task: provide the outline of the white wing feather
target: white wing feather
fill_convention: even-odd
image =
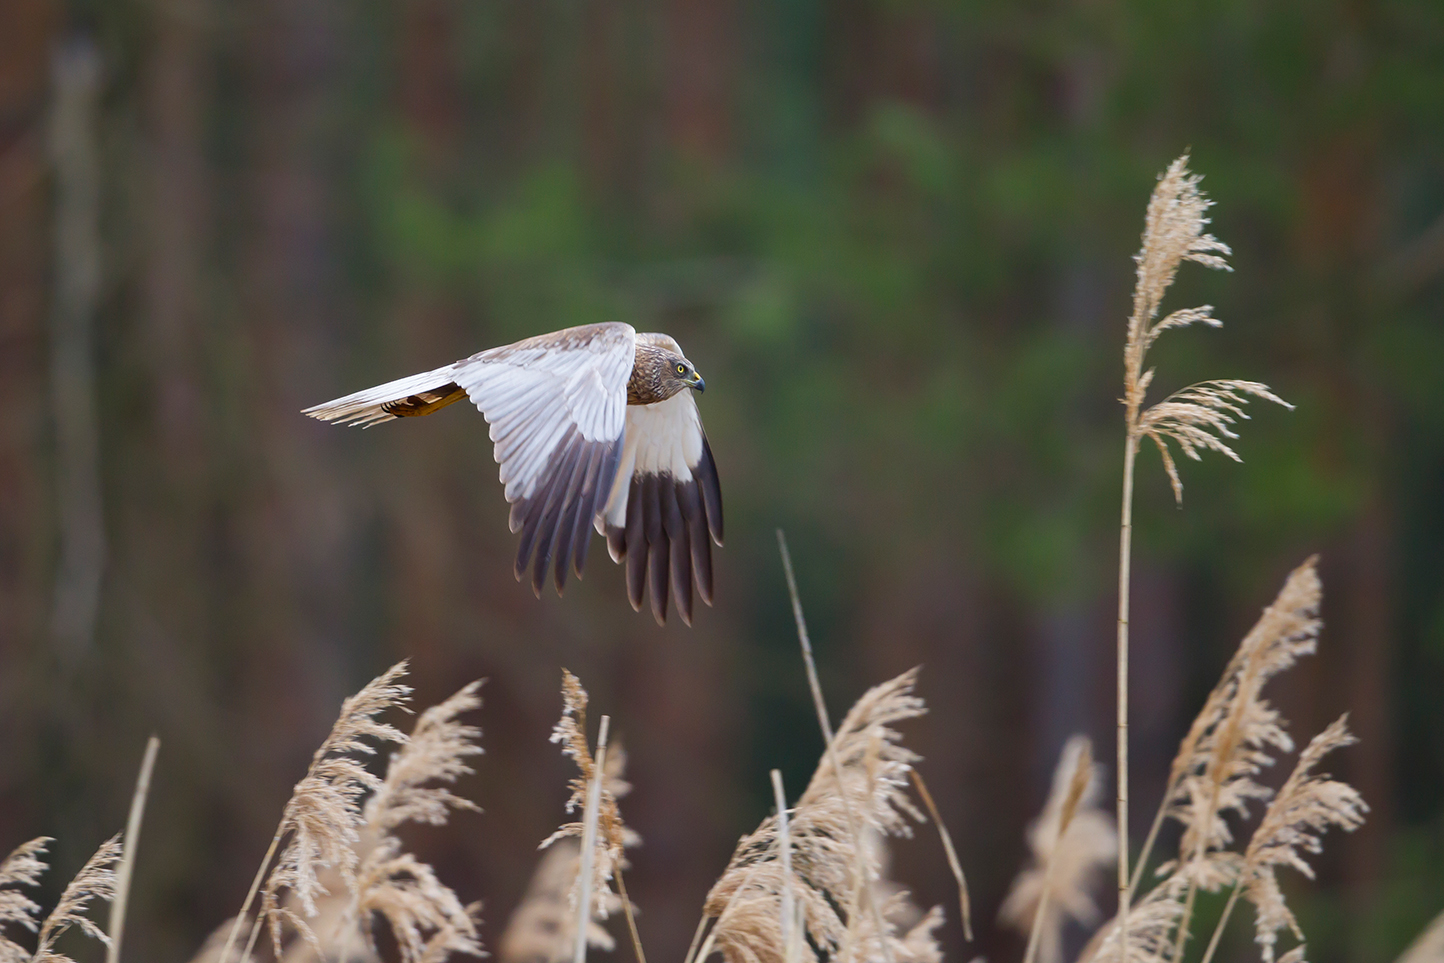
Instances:
[[[629,324],[609,323],[575,328],[483,352],[455,365],[451,376],[486,417],[508,503],[530,497],[547,476],[552,457],[565,433],[573,426],[586,442],[613,442],[621,436],[625,427],[626,387],[635,359],[635,332]]]

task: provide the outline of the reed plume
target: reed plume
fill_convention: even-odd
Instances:
[[[391,725],[376,721],[377,714],[408,702],[412,688],[396,682],[406,671],[406,662],[398,663],[343,703],[342,711],[329,736],[316,751],[308,773],[294,788],[276,835],[287,840],[261,892],[261,914],[269,928],[276,955],[280,957],[283,925],[288,923],[321,954],[321,945],[304,917],[317,916],[316,899],[330,892],[319,879],[319,871],[334,867],[349,888],[355,886],[358,857],[355,849],[363,822],[360,799],[381,787],[383,781],[365,768],[358,756],[373,756],[377,749],[366,740],[403,745],[407,737]],[[296,898],[302,913],[289,909],[280,896],[284,889]]]
[[[1321,624],[1317,616],[1323,590],[1316,571],[1317,557],[1311,557],[1289,575],[1279,594],[1241,642],[1182,741],[1172,764],[1162,800],[1142,850],[1132,884],[1136,887],[1164,818],[1171,817],[1183,824],[1185,835],[1179,853],[1201,859],[1210,847],[1223,848],[1231,837],[1222,817],[1225,810],[1245,815],[1241,804],[1266,792],[1250,778],[1272,759],[1260,751],[1269,746],[1288,752],[1293,746],[1275,710],[1259,697],[1264,683],[1303,656],[1315,652]],[[1205,843],[1204,854],[1198,854],[1198,843]],[[1207,821],[1208,831],[1199,831]]]
[[[1238,380],[1208,380],[1186,388],[1145,409],[1146,393],[1156,371],[1144,368],[1148,350],[1163,332],[1196,324],[1220,327],[1210,304],[1176,311],[1157,321],[1163,298],[1185,260],[1216,269],[1232,270],[1223,257],[1232,253],[1227,245],[1205,232],[1209,202],[1198,188],[1201,178],[1189,172],[1187,153],[1175,160],[1160,178],[1148,204],[1141,249],[1136,256],[1136,281],[1124,352],[1124,396],[1126,432],[1120,536],[1117,636],[1117,819],[1119,838],[1118,883],[1121,930],[1119,953],[1127,943],[1128,910],[1131,897],[1128,850],[1128,666],[1133,478],[1136,455],[1143,439],[1151,439],[1160,454],[1177,502],[1182,503],[1182,484],[1168,443],[1173,442],[1188,457],[1197,461],[1204,450],[1214,450],[1234,460],[1240,459],[1227,442],[1237,437],[1230,427],[1247,416],[1242,407],[1251,396],[1291,407],[1262,383]]]
[[[623,821],[618,802],[631,788],[624,778],[626,754],[619,741],[612,741],[602,761],[591,859],[583,859],[582,845],[588,831],[584,820],[566,822],[540,844],[539,849],[547,851],[538,865],[527,894],[512,915],[502,939],[500,953],[505,963],[559,963],[572,958],[576,946],[581,872],[590,863],[590,888],[586,897],[586,945],[610,951],[616,943],[601,924],[620,909],[626,914],[640,958],[640,947],[628,899],[611,888],[614,880],[622,887],[621,871],[626,868],[625,850],[640,844],[641,838]],[[568,782],[570,794],[565,807],[567,814],[586,810],[588,793],[598,775],[598,767],[586,735],[588,695],[579,678],[564,668],[561,688],[563,710],[550,738],[576,765],[579,773]]]
[[[1266,811],[1245,852],[1241,869],[1241,889],[1256,910],[1256,941],[1261,948],[1264,963],[1273,963],[1278,931],[1288,928],[1300,942],[1298,958],[1302,959],[1304,935],[1285,900],[1274,873],[1277,867],[1290,866],[1312,879],[1315,874],[1301,854],[1322,852],[1321,835],[1330,825],[1351,831],[1362,825],[1368,806],[1354,787],[1313,771],[1327,753],[1358,741],[1349,733],[1344,715],[1315,737],[1300,755],[1296,767]],[[1215,931],[1221,933],[1237,896],[1237,889]],[[1212,956],[1212,945],[1204,961]]]
[[[911,836],[910,819],[921,823],[924,818],[906,794],[910,771],[918,757],[904,746],[894,725],[925,713],[924,702],[913,693],[916,669],[867,691],[846,716],[788,821],[790,877],[784,877],[776,816],[767,817],[756,831],[741,840],[727,868],[708,895],[703,914],[717,920],[698,960],[714,945],[729,963],[778,963],[787,959],[787,944],[782,935],[782,903],[790,891],[806,940],[793,942],[807,960],[878,961],[890,956],[906,963],[929,963],[939,952],[931,933],[943,920],[938,907],[904,930],[894,921],[906,911],[907,893],[887,893],[882,872],[885,836]],[[885,931],[880,932],[863,905],[869,894],[878,898]],[[848,810],[862,825],[860,846],[849,828]]]
[[[1234,887],[1201,961],[1210,963],[1238,898],[1244,896],[1257,907],[1256,937],[1266,963],[1273,963],[1277,931],[1289,928],[1302,942],[1303,936],[1278,887],[1274,869],[1285,864],[1313,876],[1301,854],[1320,852],[1322,831],[1333,825],[1350,831],[1360,825],[1367,807],[1353,787],[1313,772],[1325,753],[1354,742],[1342,717],[1313,740],[1301,754],[1293,772],[1276,795],[1254,778],[1274,761],[1274,753],[1293,751],[1283,718],[1260,694],[1269,679],[1315,651],[1321,624],[1317,615],[1322,596],[1314,557],[1291,572],[1279,594],[1243,640],[1180,745],[1154,827],[1140,857],[1140,871],[1165,814],[1184,825],[1178,858],[1159,866],[1160,880],[1137,905],[1128,935],[1128,958],[1135,963],[1171,963],[1182,958],[1197,890]],[[1247,818],[1250,800],[1272,800],[1242,853],[1229,849],[1234,837],[1226,817]],[[1121,952],[1117,919],[1097,934],[1079,960],[1085,963]],[[1303,942],[1277,963],[1303,963]]]
[[[228,961],[242,922],[246,919],[259,891],[262,903],[241,959],[249,958],[260,924],[268,923],[275,955],[280,958],[283,926],[287,923],[321,955],[322,947],[306,918],[317,916],[316,899],[330,892],[318,876],[325,869],[335,869],[347,887],[353,887],[358,856],[353,845],[360,839],[362,797],[379,788],[383,780],[368,771],[356,757],[375,755],[376,749],[365,740],[397,744],[404,743],[407,737],[390,725],[376,721],[377,714],[406,704],[412,689],[397,682],[407,672],[404,660],[373,680],[359,692],[345,700],[336,723],[316,753],[305,777],[297,784],[220,956],[223,963]],[[287,891],[299,904],[300,914],[286,904],[281,895]],[[270,867],[272,855],[277,856],[274,868]]]
[[[1198,888],[1213,892],[1236,881],[1236,860],[1225,850],[1233,839],[1226,815],[1246,818],[1249,801],[1269,799],[1271,792],[1254,779],[1263,768],[1274,764],[1273,752],[1290,752],[1294,748],[1280,715],[1261,695],[1264,684],[1305,655],[1315,652],[1321,623],[1317,615],[1322,595],[1314,557],[1292,571],[1279,594],[1247,634],[1184,739],[1172,766],[1173,777],[1164,798],[1165,813],[1183,824],[1178,861],[1164,864],[1161,873],[1176,869],[1178,878],[1188,884],[1177,941],[1180,957]]]
[[[501,963],[566,963],[571,957],[575,939],[576,917],[574,903],[580,866],[580,841],[572,836],[555,842],[544,850],[524,897],[513,913],[498,946],[498,957]],[[616,947],[611,934],[600,924],[601,913],[593,913],[587,932],[588,946],[608,952]],[[614,913],[620,908],[620,897],[603,898],[607,914]]]
[[[614,866],[625,868],[624,850],[640,844],[641,838],[624,823],[617,801],[632,789],[622,777],[625,767],[625,753],[615,741],[608,751],[599,806],[598,825],[599,832],[594,885],[594,892],[605,901],[611,893],[610,882]],[[575,675],[564,669],[562,686],[563,712],[553,731],[550,741],[561,746],[563,754],[572,759],[579,770],[578,775],[569,781],[570,795],[565,807],[567,813],[579,812],[585,805],[588,787],[596,775],[596,765],[586,737],[586,708],[589,696]],[[579,820],[563,824],[541,844],[543,849],[564,838],[583,836],[585,827]]]
[[[30,959],[31,953],[4,935],[6,927],[18,926],[37,933],[40,905],[15,888],[37,886],[48,866],[42,857],[52,838],[39,837],[17,847],[0,865],[0,963],[24,963]]]
[[[474,772],[466,759],[482,753],[479,728],[458,722],[458,717],[480,707],[479,681],[468,684],[449,699],[422,712],[404,746],[390,757],[386,777],[365,805],[362,841],[373,841],[369,849],[363,845],[346,920],[350,927],[359,926],[372,953],[376,952],[371,922],[378,915],[385,919],[395,939],[403,963],[443,960],[453,953],[483,956],[478,927],[479,903],[464,907],[454,891],[441,882],[432,867],[405,850],[395,831],[406,822],[445,825],[452,810],[481,811],[477,805],[446,788],[462,776]]]
[[[1125,935],[1116,916],[1096,932],[1079,957],[1079,963],[1092,963],[1123,958],[1129,963],[1168,963],[1175,959],[1174,931],[1183,913],[1182,889],[1166,882],[1153,889],[1130,909],[1129,924]]]
[[[121,857],[120,835],[117,834],[103,844],[87,861],[63,891],[57,905],[40,925],[36,951],[29,959],[34,963],[75,963],[70,957],[55,951],[54,945],[62,935],[73,927],[78,928],[87,935],[107,945],[111,939],[99,925],[84,915],[92,899],[111,900],[115,891],[115,865]]]
[[[1025,963],[1062,963],[1062,929],[1069,918],[1088,927],[1097,924],[1100,913],[1090,893],[1104,871],[1117,857],[1117,836],[1112,818],[1096,806],[1102,791],[1102,767],[1092,762],[1091,743],[1086,736],[1075,735],[1065,744],[1054,773],[1051,793],[1040,816],[1027,829],[1033,864],[1018,875],[1000,910],[1000,919],[1030,938]]]

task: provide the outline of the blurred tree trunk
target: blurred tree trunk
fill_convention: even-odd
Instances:
[[[145,66],[144,111],[147,133],[149,244],[142,319],[148,338],[154,381],[160,469],[167,499],[194,500],[203,487],[206,450],[200,350],[200,273],[209,236],[210,190],[203,144],[209,86],[207,45],[198,10],[192,0],[154,7],[155,44]],[[170,522],[185,531],[194,529],[191,512],[177,512]]]
[[[844,0],[828,5],[829,30],[828,87],[833,96],[833,110],[838,121],[849,126],[867,117],[870,106],[879,101],[896,101],[927,109],[940,107],[943,93],[939,41],[941,34],[935,17],[922,5],[893,4],[876,0]]]
[[[1371,322],[1378,315],[1377,294],[1367,288],[1368,266],[1378,261],[1381,187],[1378,160],[1379,125],[1370,117],[1355,117],[1326,132],[1306,155],[1297,237],[1302,265],[1319,297],[1306,307],[1320,361],[1333,423],[1352,425],[1351,439],[1336,431],[1326,442],[1325,456],[1358,484],[1362,492],[1350,525],[1325,548],[1326,605],[1333,613],[1333,643],[1324,645],[1338,695],[1310,724],[1315,732],[1342,710],[1350,711],[1350,726],[1363,744],[1338,762],[1341,775],[1358,788],[1373,809],[1362,828],[1341,841],[1344,875],[1352,902],[1360,909],[1370,904],[1382,879],[1392,825],[1394,739],[1389,695],[1396,628],[1389,565],[1395,520],[1390,509],[1388,452],[1395,432],[1381,386],[1369,382],[1357,359]],[[1331,79],[1335,97],[1354,96],[1347,88],[1360,82],[1356,68],[1340,68]]]
[[[617,187],[621,174],[621,107],[625,91],[620,88],[627,69],[618,47],[621,0],[589,0],[584,11],[584,42],[582,46],[584,168],[594,194],[603,199]]]
[[[349,487],[335,452],[336,430],[301,416],[300,409],[337,394],[336,359],[341,343],[354,335],[338,281],[334,214],[339,171],[334,126],[344,5],[333,0],[271,0],[251,7],[251,29],[245,49],[247,90],[244,141],[249,157],[239,189],[246,229],[238,267],[242,319],[237,347],[253,359],[239,410],[228,413],[246,426],[235,442],[240,470],[249,476],[244,497],[230,509],[243,568],[242,583],[231,591],[246,670],[240,686],[248,745],[245,770],[284,786],[306,757],[277,755],[272,747],[294,743],[292,732],[325,733],[342,698],[379,670],[381,659],[360,658],[345,636],[356,539]],[[269,809],[253,814],[252,830],[275,818]]]
[[[400,425],[393,442],[403,454],[388,485],[388,508],[398,529],[394,557],[396,618],[393,628],[396,650],[416,659],[421,678],[440,678],[448,673],[439,662],[455,641],[456,628],[446,613],[472,610],[460,593],[462,564],[457,519],[469,513],[453,496],[450,469],[458,466],[450,450],[450,428],[456,412],[450,417]],[[438,197],[447,197],[461,169],[462,116],[454,44],[457,9],[453,0],[407,0],[400,8],[398,108],[412,154],[411,176]],[[467,345],[452,304],[416,280],[401,278],[394,305],[388,313],[384,342],[395,344],[402,367],[384,375],[388,378],[429,369],[483,347]],[[477,433],[469,437],[484,445],[485,425]]]
[[[101,279],[100,216],[99,100],[102,88],[102,67],[98,51],[88,38],[78,38],[56,49],[53,70],[54,87],[49,128],[50,154],[54,168],[54,256],[50,354],[59,548],[51,628],[62,662],[71,668],[91,656],[106,558],[106,535],[102,506],[94,347],[94,321]]]
[[[684,158],[710,165],[724,160],[732,145],[733,131],[732,109],[738,57],[737,22],[738,9],[735,0],[666,0],[663,13],[664,103],[668,144]]]
[[[43,662],[48,598],[51,525],[42,438],[47,410],[45,327],[49,199],[46,189],[45,123],[50,54],[59,26],[60,10],[49,0],[9,0],[0,7],[0,730],[6,731],[7,749],[0,758],[0,786],[24,785],[23,774],[34,772],[39,704],[25,681],[36,677],[27,669]],[[0,794],[0,836],[18,839],[17,826],[34,825],[29,807],[39,802],[8,791]]]

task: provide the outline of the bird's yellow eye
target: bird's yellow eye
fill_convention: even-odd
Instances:
[[[686,371],[686,365],[679,363],[676,367],[677,374],[681,375],[685,375]]]

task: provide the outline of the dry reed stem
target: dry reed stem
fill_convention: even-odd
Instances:
[[[577,920],[575,935],[574,963],[585,963],[587,941],[586,936],[587,926],[591,918],[591,905],[594,877],[594,868],[599,812],[605,771],[604,766],[610,717],[604,714],[600,721],[596,758],[596,764],[587,795],[583,825],[582,845],[580,870],[578,874]]]
[[[785,959],[790,961],[795,919],[795,882],[792,876],[791,853],[788,819],[788,811],[781,773],[776,768],[770,772],[776,810],[778,843],[781,869],[785,881],[780,902],[780,927]]]
[[[108,927],[111,940],[106,953],[107,963],[118,963],[119,959],[129,892],[137,846],[152,773],[160,743],[158,738],[152,734],[148,740],[137,779],[127,822],[121,859],[116,874],[115,896],[111,904]]]
[[[624,880],[624,875],[619,865],[614,872],[618,888],[618,894],[621,900],[624,915],[632,942],[637,963],[646,963],[646,959],[639,933],[635,920],[633,906],[628,895]]]
[[[1209,305],[1184,309],[1157,320],[1162,300],[1183,261],[1193,261],[1214,269],[1232,270],[1222,256],[1231,254],[1229,247],[1205,232],[1209,202],[1198,188],[1201,178],[1187,171],[1188,154],[1177,158],[1160,178],[1149,200],[1140,251],[1136,257],[1137,276],[1124,353],[1124,397],[1126,430],[1120,536],[1117,637],[1117,819],[1119,838],[1118,876],[1120,955],[1126,951],[1129,906],[1134,885],[1128,865],[1128,666],[1133,478],[1139,443],[1147,437],[1158,450],[1178,503],[1182,500],[1182,483],[1168,445],[1170,440],[1195,461],[1205,449],[1239,460],[1227,441],[1237,437],[1230,427],[1239,419],[1247,417],[1241,406],[1252,396],[1288,406],[1262,383],[1234,380],[1214,380],[1191,385],[1146,410],[1143,403],[1155,370],[1145,370],[1146,352],[1164,331],[1196,324],[1220,326]]]
[[[776,532],[809,685],[825,742],[825,752],[830,758],[836,780],[842,785],[842,769],[834,750],[833,733],[817,673],[789,550],[783,530],[779,528]],[[885,937],[886,929],[880,908],[872,898],[859,869],[855,881],[856,890],[867,900],[873,917],[874,926],[881,937],[885,963],[894,963],[892,951]],[[855,853],[861,854],[863,847],[858,823],[851,809],[851,805],[843,792],[842,803]]]
[[[1128,963],[1127,957],[1129,944],[1128,923],[1131,895],[1128,883],[1128,717],[1129,614],[1130,610],[1132,507],[1133,472],[1138,446],[1130,424],[1136,419],[1136,410],[1130,401],[1129,416],[1130,430],[1126,441],[1120,531],[1120,558],[1118,592],[1116,707],[1116,758],[1117,770],[1115,807],[1119,841],[1118,868],[1119,963]]]
[[[190,959],[188,963],[220,963],[222,952],[225,946],[226,939],[235,922],[231,919],[227,919],[213,929],[201,946]]]
[[[702,940],[703,935],[707,928],[707,923],[711,918],[704,912],[701,916],[684,958],[684,963],[692,963],[699,946]]]
[[[960,918],[965,938],[970,943],[973,939],[970,897],[967,882],[950,835],[941,817],[931,794],[919,771],[915,767],[909,773],[914,786],[923,802],[930,817],[938,831],[947,862],[958,886],[960,909]]]

